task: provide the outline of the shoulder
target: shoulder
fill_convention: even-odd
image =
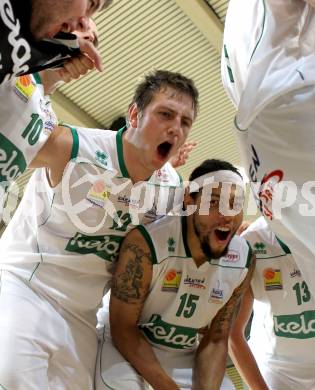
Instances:
[[[106,168],[112,165],[111,161],[113,157],[117,155],[116,138],[116,132],[110,130],[96,129],[73,126],[67,126],[70,128],[73,135],[74,142],[77,143],[77,155],[82,157],[86,157],[97,165]]]
[[[176,216],[166,216],[146,225],[140,225],[136,228],[142,235],[147,244],[150,249],[152,260],[154,264],[159,263],[171,256],[175,256],[186,257],[185,251],[184,249],[182,235],[181,218]]]
[[[244,239],[245,239],[251,244],[259,239],[264,239],[262,240],[270,241],[272,237],[274,235],[270,228],[268,224],[265,220],[264,217],[260,217],[249,226],[241,235]]]
[[[73,129],[78,133],[80,137],[92,140],[95,139],[103,139],[105,140],[116,139],[116,132],[109,130],[94,128],[89,128],[81,127],[77,126],[65,125],[66,126]]]

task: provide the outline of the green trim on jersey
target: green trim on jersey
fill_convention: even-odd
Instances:
[[[130,178],[130,176],[126,166],[125,163],[123,155],[123,147],[122,136],[124,132],[126,129],[126,127],[123,127],[117,132],[116,137],[116,141],[118,160],[119,165],[122,175],[126,178]]]
[[[149,247],[151,254],[151,260],[153,264],[157,264],[157,258],[155,249],[151,238],[148,232],[144,226],[142,225],[138,225],[136,228],[138,229],[144,238]]]
[[[249,63],[252,59],[256,51],[258,46],[261,41],[264,31],[265,27],[266,13],[266,7],[265,0],[262,0],[264,11],[263,21],[262,26],[262,30],[259,38],[251,55]]]
[[[73,143],[71,153],[71,159],[75,159],[78,155],[79,145],[79,139],[77,131],[75,128],[70,127],[70,128],[72,135],[73,139]]]
[[[233,83],[235,82],[232,70],[230,66],[229,64],[228,66],[229,60],[229,58],[227,48],[225,44],[223,46],[225,60],[229,78],[231,83]]]
[[[182,216],[181,219],[182,234],[183,242],[186,254],[186,255],[188,258],[192,258],[192,257],[189,246],[188,247],[187,233],[188,235],[187,228],[187,220],[185,216]]]
[[[34,75],[33,76],[35,80],[36,84],[42,84],[42,81],[39,73],[37,72],[32,74]]]
[[[38,268],[40,264],[40,262],[38,262],[33,271],[28,281],[31,282],[34,275]],[[39,248],[38,243],[37,244],[38,251],[40,254],[41,258],[41,259],[43,263],[42,255],[42,254],[43,253],[39,252]]]
[[[253,258],[253,251],[249,243],[249,242],[246,241],[249,250],[248,253],[247,259],[246,266],[244,267],[249,268],[252,262]]]
[[[242,129],[238,126],[236,118],[236,115],[234,118],[234,125],[237,130],[241,132],[245,132],[249,130],[247,129]]]
[[[283,250],[285,253],[286,254],[291,254],[291,252],[288,246],[276,236],[276,240],[277,240],[280,246]]]

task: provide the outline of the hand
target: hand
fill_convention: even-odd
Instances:
[[[97,49],[92,42],[86,39],[82,38],[79,37],[78,40],[80,51],[88,57],[89,57],[89,59],[93,61],[94,65],[97,70],[102,71],[103,69],[102,63],[102,59]]]
[[[47,69],[40,72],[40,75],[44,89],[45,96],[53,93],[57,87],[64,83],[68,83],[72,80],[77,79],[82,75],[86,74],[89,70],[94,68],[94,63],[85,55],[81,54],[81,55],[72,58],[66,62],[62,68],[56,69]]]
[[[181,146],[176,155],[170,158],[169,162],[171,163],[174,168],[177,168],[186,164],[189,154],[194,148],[197,144],[197,142],[193,141],[191,142],[187,142]]]
[[[94,63],[90,58],[83,54],[80,55],[69,60],[65,62],[64,66],[60,69],[59,70],[59,74],[61,81],[65,82],[66,83],[78,78],[83,75],[87,73],[87,72],[95,67]]]

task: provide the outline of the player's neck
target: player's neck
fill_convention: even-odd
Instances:
[[[130,177],[130,178],[134,184],[140,181],[144,181],[151,177],[154,171],[150,170],[141,163],[141,159],[139,157],[140,153],[136,146],[131,143],[123,136],[123,140],[124,160],[126,166]]]
[[[207,261],[207,259],[201,247],[199,238],[197,236],[193,226],[193,215],[189,215],[188,217],[187,215],[187,241],[191,254],[192,257],[197,267],[199,267]]]

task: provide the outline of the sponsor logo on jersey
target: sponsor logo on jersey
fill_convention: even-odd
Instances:
[[[89,191],[87,195],[87,200],[88,200],[94,204],[102,208],[105,208],[105,204],[108,199],[109,199],[110,193],[109,189],[108,188],[107,189],[103,180],[99,179],[92,186]]]
[[[108,153],[107,153],[103,151],[97,150],[95,154],[95,161],[101,165],[103,167],[107,167],[108,163]]]
[[[24,157],[21,151],[8,139],[4,135],[0,133],[0,181],[3,187],[8,187],[9,183],[18,177],[26,168],[26,162]]]
[[[81,254],[93,254],[103,259],[110,261],[114,261],[116,259],[120,244],[124,236],[108,235],[88,236],[80,233],[76,233],[74,237],[70,239],[65,249],[70,252],[73,252]]]
[[[174,252],[175,250],[175,243],[176,243],[173,237],[169,237],[168,242],[167,240],[168,247],[168,251],[170,252]]]
[[[210,291],[209,302],[217,303],[221,304],[224,297],[224,293],[223,289],[220,288],[220,282],[221,281],[217,280],[216,285],[216,287],[214,287],[210,288]]]
[[[45,98],[45,99],[40,98],[39,103],[39,105],[41,109],[44,114],[43,116],[44,122],[44,132],[46,135],[50,135],[50,134],[58,123],[58,120],[51,106],[51,104],[50,99]]]
[[[227,255],[221,258],[223,262],[226,262],[231,263],[239,261],[240,257],[240,253],[239,252],[234,250],[230,250],[227,254]]]
[[[181,280],[182,274],[182,272],[172,268],[172,269],[167,270],[162,283],[162,291],[171,292],[177,292],[179,288]]]
[[[137,199],[131,199],[126,195],[121,195],[123,196],[118,196],[118,201],[119,203],[123,203],[125,206],[129,206],[131,208],[139,208],[140,204],[140,201]]]
[[[200,289],[205,289],[205,278],[199,279],[201,278],[193,278],[188,275],[184,278],[184,285],[187,285],[188,287]]]
[[[191,328],[187,327],[178,326],[164,322],[159,314],[153,314],[149,320],[148,323],[140,325],[140,327],[146,336],[152,343],[162,345],[174,349],[189,349],[195,346],[197,339],[197,335],[198,329]]]
[[[214,303],[222,303],[223,297],[224,297],[223,290],[219,288],[215,288],[213,287],[210,292],[210,296],[209,301],[213,302]]]
[[[271,220],[273,220],[272,204],[273,196],[275,188],[282,180],[284,175],[283,171],[279,170],[275,170],[264,176],[262,180],[258,195],[260,203],[260,210],[265,216]]]
[[[14,91],[24,102],[28,102],[28,101],[32,96],[36,88],[36,86],[32,79],[30,75],[24,75],[26,76],[21,76],[16,79]]]
[[[253,246],[253,252],[255,255],[258,254],[263,254],[263,255],[267,254],[266,245],[262,242],[256,242]]]
[[[161,168],[156,171],[156,175],[157,179],[161,182],[168,182],[169,180],[169,175],[165,168]]]
[[[301,271],[299,269],[295,269],[291,272],[290,273],[290,277],[292,278],[297,277],[301,277],[302,275],[301,276]]]
[[[263,270],[263,275],[265,290],[267,291],[283,289],[281,273],[280,269],[268,268],[267,268]]]
[[[274,316],[274,331],[276,336],[280,337],[300,339],[306,339],[315,337],[315,311],[314,310],[310,311],[305,311],[299,314],[286,315]]]

